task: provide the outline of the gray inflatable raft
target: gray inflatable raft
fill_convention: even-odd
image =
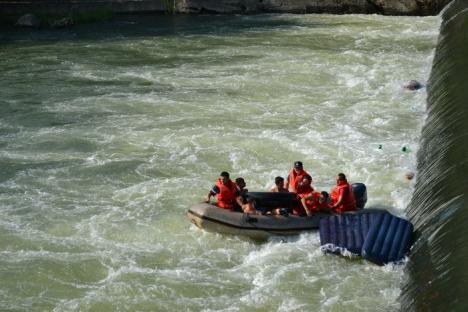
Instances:
[[[234,212],[220,208],[212,204],[204,203],[193,205],[189,210],[187,214],[190,221],[200,228],[212,232],[216,232],[224,234],[240,235],[249,237],[253,239],[264,240],[273,235],[297,235],[305,231],[317,230],[320,222],[320,218],[327,214],[317,214],[311,217],[302,217],[291,215],[287,216],[277,215],[253,215],[244,213]]]
[[[226,210],[218,207],[212,204],[204,203],[194,205],[190,208],[187,214],[190,221],[199,227],[208,231],[226,234],[239,235],[245,236],[259,240],[264,240],[273,235],[297,235],[305,231],[318,230],[321,218],[331,214],[317,213],[310,217],[302,217],[291,215],[287,216],[277,215],[253,215]],[[270,209],[278,207],[287,207],[291,208],[294,203],[297,196],[295,193],[253,192],[249,192],[246,197],[254,200],[259,207]],[[367,201],[367,195],[366,186],[361,183],[356,183],[352,185],[357,204],[357,210],[363,209]],[[367,211],[355,212],[344,212],[347,213],[365,213],[373,211],[365,209]]]

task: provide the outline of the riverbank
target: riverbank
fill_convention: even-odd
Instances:
[[[152,13],[189,14],[248,14],[271,13],[319,13],[342,14],[371,14],[394,15],[413,15],[418,16],[437,15],[450,0],[391,0],[387,1],[375,0],[345,0],[341,1],[331,0],[320,1],[316,0],[180,0],[101,0],[97,1],[83,0],[68,0],[64,1],[50,0],[0,0],[0,24],[7,24],[24,14],[32,13],[39,16],[66,17],[78,14],[100,15],[95,12],[126,13]],[[86,17],[80,19],[87,21]],[[107,18],[108,13],[103,17]]]

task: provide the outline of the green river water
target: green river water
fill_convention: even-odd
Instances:
[[[294,160],[302,160],[319,190],[330,190],[337,172],[345,172],[351,182],[366,182],[370,206],[385,207],[402,216],[412,194],[413,184],[404,178],[405,172],[415,170],[419,135],[425,116],[425,89],[413,92],[401,88],[408,79],[424,81],[428,78],[440,22],[438,17],[393,17],[350,15],[263,15],[255,16],[126,16],[114,21],[78,26],[72,29],[31,31],[4,28],[0,33],[0,311],[391,311],[399,308],[400,285],[404,277],[403,265],[379,267],[364,261],[347,259],[322,254],[317,231],[290,238],[276,237],[262,244],[245,239],[204,232],[190,224],[185,215],[188,207],[204,199],[220,172],[227,169],[233,177],[244,176],[250,190],[263,191],[272,186],[275,175],[286,176]]]

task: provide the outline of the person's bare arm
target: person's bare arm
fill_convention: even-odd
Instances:
[[[239,206],[242,207],[243,205],[243,197],[240,195],[236,197],[236,201]]]
[[[290,176],[288,175],[284,183],[284,185],[285,189],[289,190],[289,180]]]
[[[211,197],[216,195],[217,194],[212,191],[210,191],[207,196],[206,203],[210,203]]]
[[[312,215],[312,213],[307,206],[306,201],[310,199],[313,199],[313,195],[311,195],[313,194],[306,196],[301,199],[301,203],[308,216]]]

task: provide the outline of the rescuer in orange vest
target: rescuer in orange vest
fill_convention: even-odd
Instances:
[[[356,203],[353,191],[351,186],[348,182],[345,175],[343,173],[339,173],[336,177],[336,185],[330,194],[332,204],[330,208],[333,212],[340,213],[344,211],[349,211],[356,210]]]
[[[314,191],[313,187],[311,185],[312,181],[312,177],[310,175],[306,174],[304,175],[303,175],[301,180],[298,184],[296,188],[296,192],[300,198],[302,198],[309,195],[310,194]]]
[[[324,191],[320,192],[316,192],[314,191],[308,195],[301,198],[301,202],[308,216],[311,216],[313,213],[321,211],[324,212],[329,212],[330,210],[330,200],[329,195],[328,193]]]
[[[296,192],[298,196],[298,200],[297,204],[293,207],[293,212],[294,214],[303,216],[306,214],[306,210],[304,209],[302,203],[301,205],[302,198],[306,197],[313,193],[314,191],[313,187],[311,186],[312,178],[310,175],[306,174],[302,176],[302,180],[298,183],[296,188]]]
[[[212,196],[216,195],[217,199],[217,206],[224,209],[233,210],[235,207],[237,197],[239,193],[237,185],[229,178],[229,173],[224,171],[220,175],[215,185],[209,193],[206,202],[209,203]]]
[[[296,161],[294,164],[293,168],[291,169],[286,182],[285,187],[287,189],[291,192],[297,192],[297,188],[299,184],[303,180],[303,176],[308,175],[311,177],[309,173],[303,169],[303,165],[301,161]],[[312,179],[311,182],[312,184]]]

